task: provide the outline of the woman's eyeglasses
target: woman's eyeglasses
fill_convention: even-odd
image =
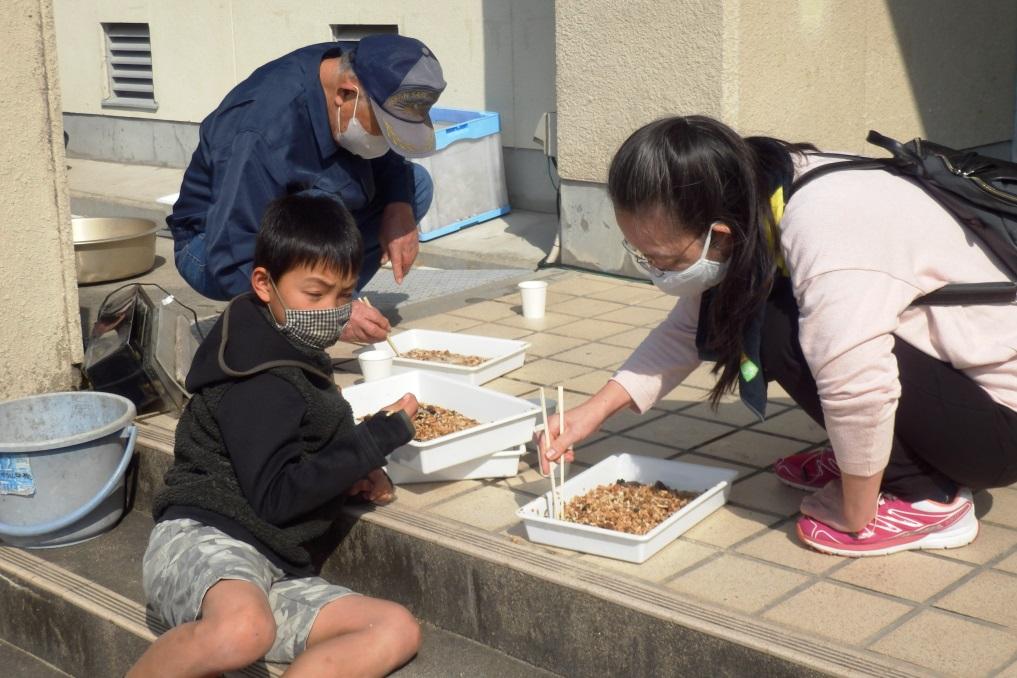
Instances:
[[[653,265],[648,258],[632,245],[627,239],[623,239],[622,243],[625,250],[639,266],[652,276],[659,278],[665,275],[665,271]]]
[[[654,277],[659,278],[665,276],[668,271],[677,270],[681,270],[670,267],[662,269],[652,263],[649,258],[631,244],[627,239],[623,239],[622,244],[627,253],[632,257],[634,261],[648,273]],[[681,260],[687,250],[695,243],[699,241],[699,238],[691,240],[680,252],[673,256],[668,255],[667,259],[671,261],[677,262]],[[703,236],[704,240],[713,231],[708,231],[706,236]],[[701,256],[705,256],[704,252]]]

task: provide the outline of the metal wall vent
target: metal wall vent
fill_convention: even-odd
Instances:
[[[330,27],[332,32],[333,40],[338,41],[357,41],[369,35],[380,34],[398,34],[398,25],[364,24],[332,24]]]
[[[151,43],[149,25],[144,23],[107,23],[103,25],[105,37],[109,86],[109,97],[102,102],[103,106],[137,108],[152,110],[158,109],[154,94]]]

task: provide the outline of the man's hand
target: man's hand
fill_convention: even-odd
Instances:
[[[389,321],[376,309],[360,301],[355,301],[352,305],[351,318],[341,334],[341,341],[360,343],[370,343],[383,341],[391,329]]]
[[[411,205],[407,203],[391,203],[385,206],[381,219],[379,241],[382,251],[381,264],[391,261],[394,278],[397,284],[401,283],[417,256],[419,249],[419,237]]]

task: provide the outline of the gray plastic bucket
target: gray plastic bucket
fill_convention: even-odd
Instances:
[[[97,536],[114,526],[123,514],[125,503],[125,474],[133,453],[137,431],[132,422],[136,414],[135,405],[125,397],[107,393],[81,391],[40,395],[0,403],[0,454],[22,454],[28,457],[36,490],[33,496],[0,495],[0,539],[7,544],[29,548],[42,548],[74,544]]]

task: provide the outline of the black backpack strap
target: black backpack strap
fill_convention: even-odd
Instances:
[[[917,298],[911,304],[912,306],[925,305],[950,306],[993,304],[1010,304],[1017,301],[1017,282],[989,282],[987,283],[961,283],[949,284],[935,291]]]
[[[901,159],[915,156],[905,145],[871,130],[867,141],[894,153],[895,158],[866,158],[833,153],[825,153],[821,155],[844,158],[841,162],[829,163],[809,171],[799,177],[785,193],[785,204],[789,201],[793,194],[809,183],[834,172],[852,170],[884,170],[896,175],[901,175],[901,164],[909,161]],[[1010,304],[1017,301],[1017,282],[991,282],[989,283],[959,283],[949,284],[933,292],[920,296],[912,302],[911,306],[926,305],[948,306],[992,304]],[[923,183],[923,189],[930,190]]]
[[[908,162],[917,163],[921,163],[921,157],[915,152],[913,147],[881,134],[874,130],[870,130],[866,138],[867,142],[882,148],[891,153],[895,159]]]

